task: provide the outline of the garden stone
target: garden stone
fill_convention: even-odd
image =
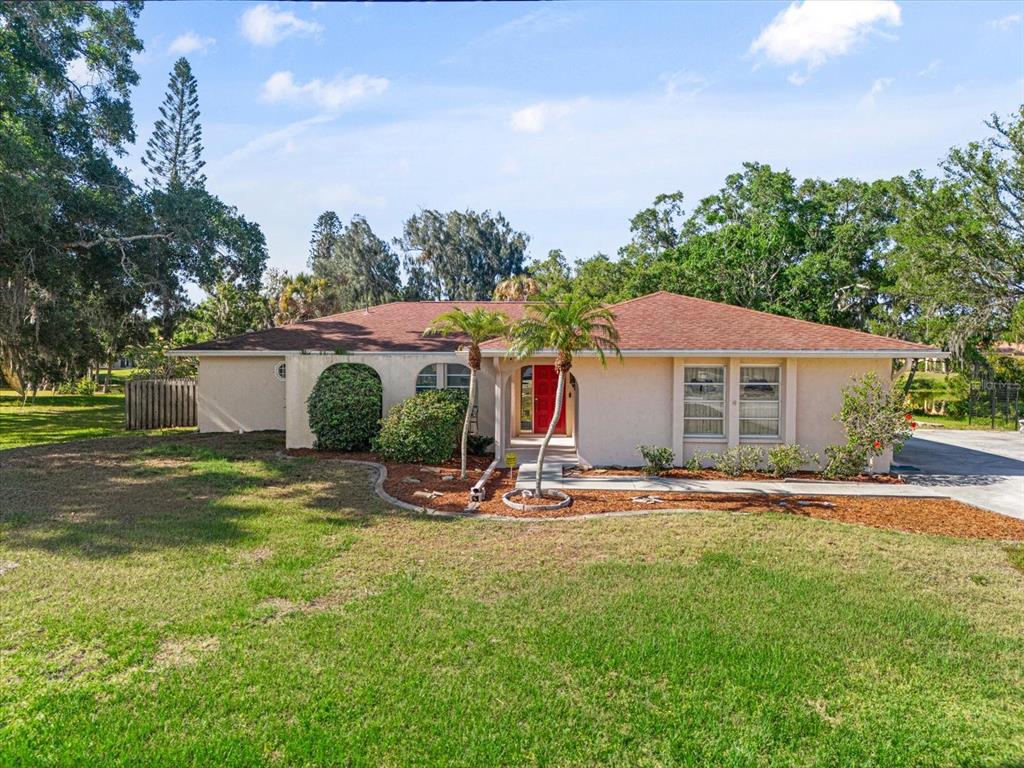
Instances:
[[[402,478],[400,482],[407,484],[421,484],[421,482],[418,478],[407,476]]]

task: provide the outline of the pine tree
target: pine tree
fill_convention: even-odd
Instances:
[[[334,211],[326,210],[318,216],[313,228],[310,244],[309,266],[316,275],[323,277],[335,277],[330,274],[331,270],[329,265],[335,245],[341,236],[344,228],[338,216]]]
[[[164,100],[159,110],[161,116],[156,122],[142,162],[150,174],[146,184],[152,189],[165,189],[178,185],[188,188],[204,186],[206,178],[201,171],[205,163],[201,158],[202,149],[197,90],[197,83],[187,59],[183,57],[175,61]]]

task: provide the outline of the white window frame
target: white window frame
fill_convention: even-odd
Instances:
[[[276,378],[281,381],[286,381],[287,371],[287,365],[286,361],[275,363],[274,368],[274,373]]]
[[[712,440],[725,440],[728,416],[727,410],[728,388],[728,374],[727,365],[713,364],[706,365],[695,364],[691,365],[684,365],[683,376],[683,433],[685,438]],[[721,408],[721,417],[687,417],[686,412],[687,399],[686,394],[686,386],[697,382],[689,382],[687,372],[692,369],[718,369],[721,373],[721,382],[715,382],[720,387],[722,394],[721,399],[717,401],[700,398],[693,398],[689,401],[696,403],[719,404]],[[688,420],[719,421],[721,426],[719,433],[697,433],[689,432],[686,425]]]
[[[444,389],[448,388],[448,370],[449,366],[460,366],[469,371],[469,367],[462,363],[444,363],[441,362],[424,365],[416,374],[414,380],[414,393],[418,394],[423,391],[428,391],[429,388],[425,387],[421,388],[417,383],[419,378],[428,368],[433,367],[435,372],[435,376],[434,389]],[[465,391],[468,395],[468,380],[466,388],[455,387],[450,388]],[[479,389],[478,387],[477,398],[479,398]]]
[[[739,437],[746,440],[777,440],[781,437],[782,421],[782,366],[777,364],[757,364],[752,363],[740,365],[738,387],[739,391],[738,398],[739,417],[738,421]],[[777,371],[776,381],[768,383],[775,387],[776,396],[775,400],[751,399],[744,399],[743,394],[744,389],[743,370],[752,368],[773,369]],[[744,417],[743,406],[744,402],[763,404],[772,404],[776,406],[776,417]],[[744,433],[742,424],[746,421],[775,421],[776,428],[774,433]]]

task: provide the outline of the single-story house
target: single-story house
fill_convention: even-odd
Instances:
[[[938,349],[896,339],[789,318],[667,292],[660,292],[612,305],[623,359],[609,358],[604,368],[594,354],[575,355],[563,413],[555,432],[571,443],[583,465],[639,465],[638,443],[672,447],[678,464],[684,464],[697,451],[718,451],[741,444],[797,443],[821,455],[827,445],[845,441],[842,425],[834,419],[851,378],[873,371],[889,382],[894,359],[943,357]],[[383,412],[415,393],[431,388],[468,388],[466,353],[458,337],[423,336],[424,329],[440,314],[452,308],[484,306],[504,312],[513,320],[524,315],[525,302],[396,302],[185,347],[172,354],[198,357],[198,427],[201,432],[284,430],[288,448],[313,447],[314,439],[308,421],[306,401],[322,371],[337,363],[362,363],[375,370],[383,384]],[[507,341],[497,340],[484,345],[475,416],[475,431],[494,436],[497,456],[546,430],[553,410],[557,378],[550,353],[523,360],[509,357]],[[881,472],[888,468],[889,456],[874,465]]]

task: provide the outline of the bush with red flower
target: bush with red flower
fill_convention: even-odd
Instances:
[[[835,418],[843,423],[847,436],[846,446],[836,446],[828,452],[829,461],[824,474],[835,477],[848,477],[863,471],[870,464],[872,459],[881,455],[890,448],[898,450],[911,435],[917,425],[907,408],[906,398],[901,390],[887,386],[873,371],[854,381],[843,390],[843,406]]]

